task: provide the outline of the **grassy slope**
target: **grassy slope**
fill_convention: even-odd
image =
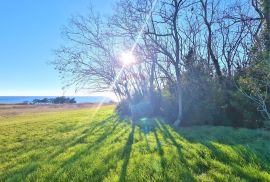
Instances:
[[[112,106],[106,106],[99,111],[95,118],[91,120],[92,109],[84,109],[73,111],[27,114],[6,118],[0,118],[0,181],[34,181],[38,180],[43,181],[120,181],[222,181],[270,181],[270,134],[266,132],[244,129],[235,129],[223,127],[201,127],[183,128],[176,132],[169,126],[157,120],[151,122],[154,127],[151,132],[142,120],[139,126],[133,126],[128,122],[122,122],[114,115]]]

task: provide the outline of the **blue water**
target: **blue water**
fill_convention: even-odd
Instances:
[[[0,103],[5,104],[13,104],[17,103],[30,102],[34,100],[35,99],[52,98],[58,97],[56,96],[0,96]],[[110,102],[111,100],[108,98],[101,96],[65,96],[71,98],[75,98],[75,99],[77,103],[98,103],[102,101],[103,101],[106,103]]]

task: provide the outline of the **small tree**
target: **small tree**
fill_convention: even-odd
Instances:
[[[250,99],[256,104],[257,108],[257,109],[262,115],[265,120],[265,124],[268,128],[270,125],[270,113],[269,109],[270,105],[270,70],[269,64],[267,60],[264,60],[264,61],[257,63],[248,69],[245,74],[239,78],[238,82],[240,87],[239,88],[240,92],[245,96]]]

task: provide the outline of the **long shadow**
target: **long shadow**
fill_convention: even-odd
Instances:
[[[166,126],[163,122],[158,122],[160,121],[156,120],[157,124],[157,127],[162,131],[165,136],[169,138],[174,146],[176,147],[179,159],[179,160],[183,165],[184,163],[185,169],[185,174],[188,179],[189,177],[189,180],[194,181],[195,181],[195,179],[192,174],[189,168],[188,167],[187,161],[185,160],[182,151],[181,153],[182,146],[178,143],[177,142],[174,137],[169,131]]]
[[[269,155],[265,155],[265,151],[266,149],[258,147],[254,147],[248,143],[250,142],[256,145],[258,140],[258,142],[265,140],[266,141],[270,140],[270,135],[260,133],[252,136],[249,140],[247,137],[241,138],[237,138],[236,139],[237,135],[232,134],[224,137],[224,132],[219,134],[215,133],[206,135],[207,130],[197,130],[197,135],[192,135],[185,131],[178,131],[188,142],[193,143],[200,143],[212,152],[213,156],[215,156],[217,160],[221,162],[230,166],[234,163],[227,154],[222,151],[214,145],[215,142],[231,149],[244,159],[248,163],[257,163],[263,170],[270,171],[270,164],[269,166],[270,159]],[[224,126],[223,130],[230,130],[227,132],[236,132],[240,129],[231,129]],[[243,130],[249,130],[247,129],[242,129]]]
[[[50,161],[54,159],[62,153],[66,152],[67,149],[74,146],[79,143],[81,143],[88,137],[91,132],[98,130],[104,127],[108,123],[113,122],[114,124],[113,130],[116,128],[119,123],[117,119],[113,119],[117,117],[114,115],[113,115],[101,121],[96,122],[92,125],[91,123],[90,127],[83,130],[81,134],[78,138],[74,138],[71,142],[64,142],[61,144],[61,148],[53,153],[49,154],[47,160],[48,161]],[[25,171],[27,171],[27,175],[34,172],[38,167],[38,165],[33,166],[32,164],[30,165],[25,167],[20,170]],[[106,138],[105,135],[96,140],[99,142],[103,139]],[[107,126],[108,130],[113,126],[111,124]],[[21,172],[17,172],[15,173],[19,173]],[[56,173],[57,171],[53,172]],[[53,175],[54,174],[50,175],[53,176]],[[106,135],[107,137],[107,134]]]
[[[250,139],[255,140],[259,139],[266,140],[270,140],[270,135],[266,132],[260,132],[256,133],[255,130],[244,128],[234,128],[223,126],[195,126],[193,127],[188,127],[178,131],[177,132],[186,139],[191,142],[207,143],[207,141],[215,141],[221,144],[232,145],[245,145],[249,143],[250,143]],[[238,137],[237,135],[237,140],[235,140],[235,133],[250,133],[248,132],[253,131],[251,135],[246,135]],[[224,134],[230,134],[225,137],[224,138]],[[195,130],[196,134],[196,135],[192,134]],[[223,133],[218,132],[220,131],[221,129]]]
[[[102,128],[102,127],[108,123],[113,119],[115,119],[114,123],[118,122],[115,115],[112,115],[103,120],[102,121],[93,123],[90,127],[83,130],[80,136],[71,142],[67,143],[64,144],[63,147],[56,152],[52,154],[49,158],[49,160],[53,159],[57,156],[66,151],[68,147],[69,148],[75,146],[76,144],[83,143],[85,139],[89,136],[90,133],[96,130],[97,131]]]
[[[226,147],[228,147],[234,151],[239,157],[240,158],[231,158],[231,156],[226,152],[215,145],[213,141],[206,141],[208,142],[204,142],[204,146],[208,148],[212,153],[215,157],[216,160],[232,168],[233,169],[233,173],[247,179],[249,181],[261,181],[258,176],[260,176],[257,174],[255,175],[251,173],[245,172],[243,166],[254,163],[259,166],[260,166],[260,171],[264,171],[269,173],[270,169],[270,167],[269,162],[266,162],[270,160],[264,157],[260,157],[264,155],[262,155],[251,149],[250,148],[243,145],[227,145],[226,143]],[[221,143],[215,142],[219,144]],[[244,164],[243,162],[244,159]]]
[[[162,173],[165,178],[165,181],[168,181],[168,179],[167,175],[165,171],[166,170],[165,165],[166,165],[166,161],[164,157],[164,151],[162,147],[162,145],[158,137],[157,133],[157,129],[155,127],[154,131],[155,141],[156,139],[157,150],[160,157],[160,161],[162,169]]]
[[[157,135],[157,132],[155,128],[154,133],[154,134],[157,146],[157,149],[160,156],[163,156],[164,152],[160,141]]]
[[[26,179],[27,176],[37,170],[39,166],[40,165],[34,162],[33,162],[31,163],[30,163],[21,168],[15,170],[11,170],[13,171],[8,175],[4,176],[0,176],[0,181],[19,181],[23,179]],[[20,174],[21,175],[16,175],[16,174]]]
[[[148,153],[150,151],[150,147],[149,142],[147,136],[148,135],[144,133],[144,137],[146,142],[146,146]]]
[[[240,177],[249,181],[262,181],[262,177],[259,176],[259,174],[255,175],[251,173],[245,171],[241,162],[236,162],[235,159],[231,160],[229,155],[225,153],[214,145],[213,144],[214,141],[224,145],[222,142],[217,142],[221,139],[217,136],[215,141],[214,139],[210,137],[210,139],[206,134],[206,137],[198,137],[194,139],[188,140],[186,138],[182,138],[192,143],[200,143],[211,151],[216,160],[228,166],[233,169],[233,173],[237,176],[241,176]],[[232,148],[232,149],[247,161],[252,160],[248,163],[254,163],[251,161],[254,160],[255,160],[258,165],[260,164],[261,170],[265,171],[269,171],[269,165],[265,165],[264,166],[265,162],[260,162],[262,161],[259,156],[259,155],[247,148],[242,145],[245,149],[239,148],[237,150],[237,145],[236,148]],[[177,143],[177,142],[174,137],[168,129],[166,125],[161,122],[157,122],[159,123],[158,127],[162,130],[163,130],[165,137],[169,138],[173,144],[177,149],[180,160],[184,165],[188,167],[189,166],[181,151],[181,145]],[[208,166],[204,164],[197,164],[199,165],[197,169],[193,169],[191,170],[195,173],[204,173],[209,170],[209,166]],[[195,180],[193,176],[188,174],[191,174],[189,169],[187,174],[194,179],[191,180]],[[233,147],[235,145],[229,144],[225,144],[226,145]],[[180,138],[181,137],[177,131],[176,132]],[[254,159],[254,155],[257,157]]]
[[[62,165],[58,168],[61,169],[57,172],[54,173],[57,174],[53,176],[57,178],[57,177],[60,171],[61,174],[61,170],[69,167],[70,166],[74,165],[74,164],[76,161],[81,159],[81,156],[87,155],[89,153],[93,150],[97,150],[101,147],[103,143],[108,137],[109,136],[113,133],[118,126],[119,124],[120,123],[116,121],[113,126],[109,125],[109,126],[105,128],[106,133],[105,131],[100,137],[99,135],[99,138],[95,140],[93,144],[89,145],[83,150],[81,150],[76,153],[70,158],[62,163]],[[122,131],[121,133],[118,134],[122,134]]]
[[[97,146],[100,146],[105,139],[113,133],[118,125],[118,123],[115,123],[112,129],[107,131],[108,132],[104,132],[97,140],[96,139],[93,145],[89,145],[85,150],[79,152],[68,160],[62,165],[62,167],[66,165],[67,164],[75,162],[79,157],[80,156],[87,153],[88,151],[89,153],[92,148],[97,148]],[[109,128],[110,127],[106,128],[109,129]]]
[[[122,158],[124,161],[122,167],[121,173],[119,181],[121,182],[125,181],[126,176],[127,168],[129,161],[131,153],[134,137],[135,127],[134,123],[132,126],[132,130],[129,135],[128,139],[122,154]]]
[[[255,169],[261,172],[265,172],[269,173],[270,169],[269,161],[270,158],[266,158],[264,151],[259,151],[261,149],[253,148],[246,143],[245,145],[246,141],[236,141],[234,144],[234,141],[225,141],[220,138],[220,136],[215,136],[212,138],[206,135],[207,136],[194,137],[190,139],[190,135],[184,136],[186,140],[191,143],[197,143],[201,144],[209,150],[216,161],[221,163],[231,168],[232,172],[231,173],[247,181],[265,181],[260,173],[256,173],[256,171],[250,172],[251,170],[250,168],[248,172],[245,167],[248,166]],[[227,151],[218,147],[218,145],[223,145],[221,146],[230,149]],[[231,154],[230,150],[239,157],[232,157],[234,156],[229,154]],[[259,166],[259,170],[258,169],[257,165]],[[235,138],[231,140],[236,140]],[[252,166],[248,165],[252,164]]]

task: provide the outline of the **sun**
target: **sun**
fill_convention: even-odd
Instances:
[[[120,59],[123,64],[126,65],[130,65],[136,62],[136,58],[135,57],[132,53],[133,52],[123,52],[121,55]]]

